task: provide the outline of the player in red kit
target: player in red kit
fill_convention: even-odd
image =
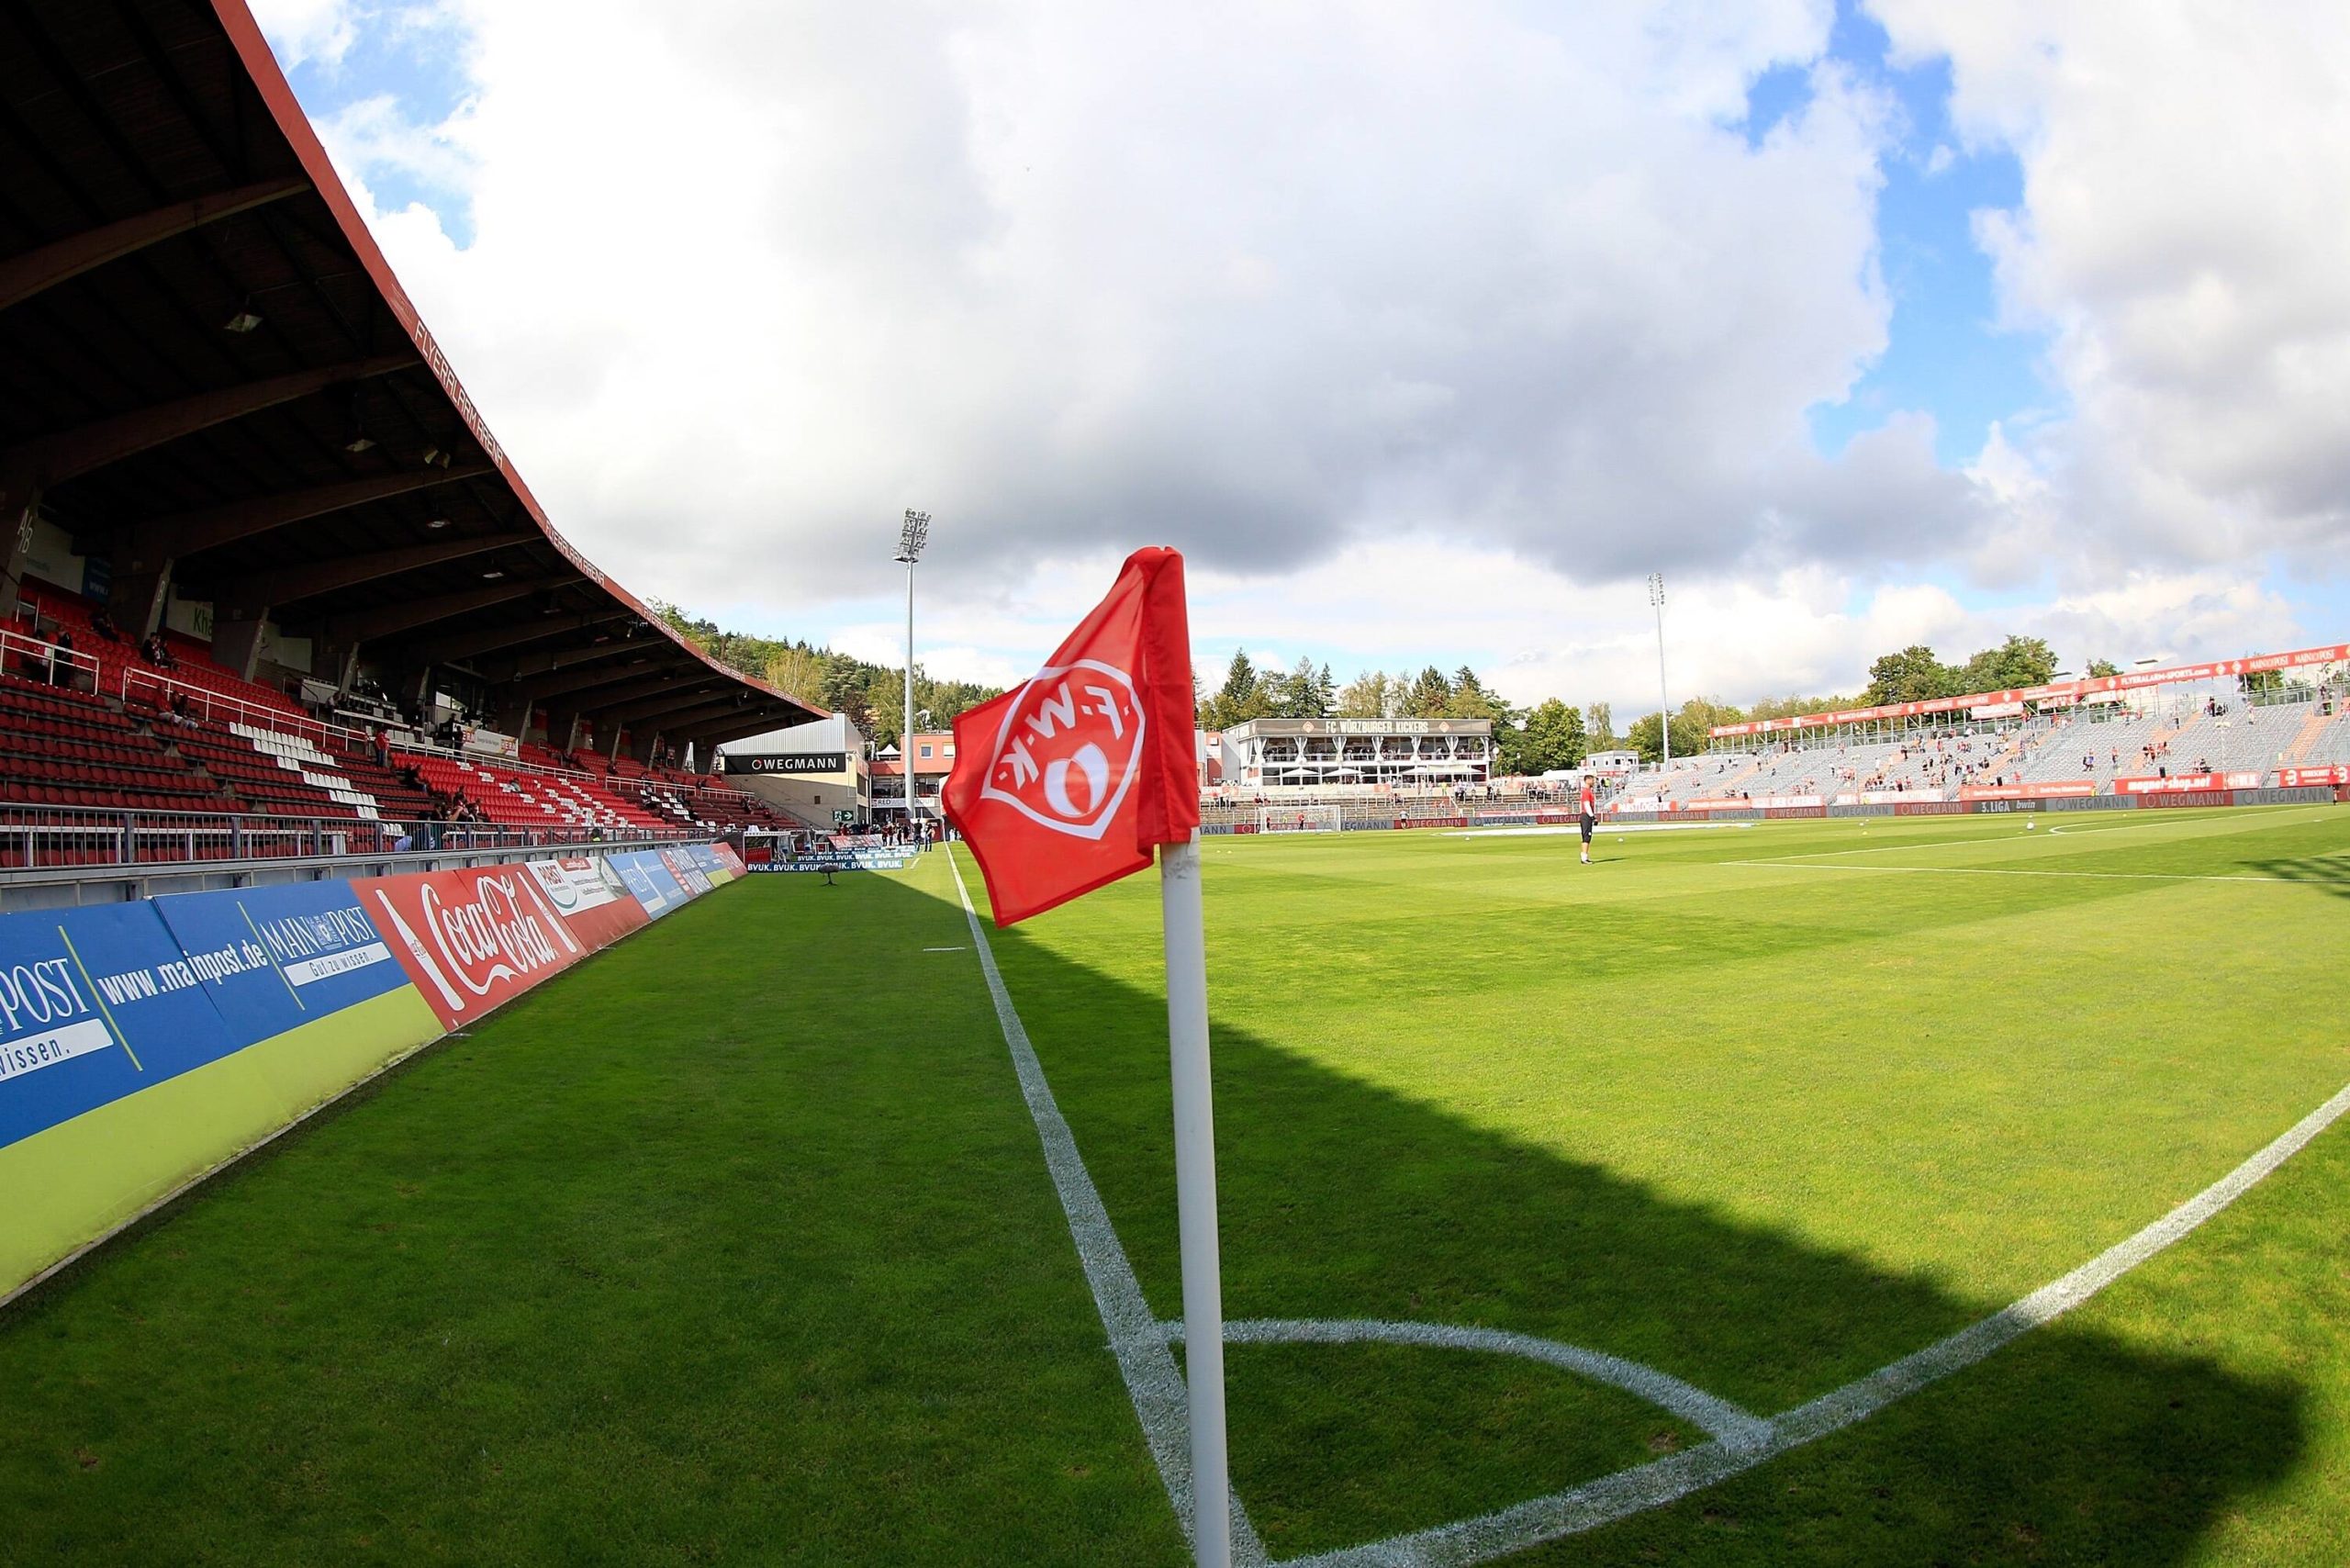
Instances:
[[[1582,780],[1579,801],[1579,823],[1582,842],[1581,861],[1587,865],[1591,861],[1590,847],[1595,827],[1597,799],[1595,782],[1587,773]]]

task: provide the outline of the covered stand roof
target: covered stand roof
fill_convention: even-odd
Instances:
[[[461,662],[517,709],[524,699],[613,726],[708,744],[807,720],[822,711],[708,659],[563,539],[483,421],[363,223],[241,0],[14,0],[0,8],[0,522],[18,542],[0,587],[0,609],[15,604],[30,509],[73,532],[78,552],[111,560],[117,620],[144,619],[166,579],[213,603],[219,626],[251,626],[262,617],[406,673]]]

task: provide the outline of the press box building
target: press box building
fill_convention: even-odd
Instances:
[[[1221,736],[1223,784],[1229,789],[1382,785],[1409,789],[1485,784],[1492,776],[1495,750],[1490,719],[1301,719],[1262,718],[1225,728]]]

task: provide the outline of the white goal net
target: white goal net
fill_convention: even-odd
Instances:
[[[1341,831],[1341,807],[1336,804],[1297,804],[1293,805],[1262,805],[1258,808],[1258,832],[1261,834],[1282,833],[1319,832],[1334,833]]]

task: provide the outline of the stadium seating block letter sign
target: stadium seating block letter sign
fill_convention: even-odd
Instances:
[[[1192,678],[1181,554],[1170,550],[1148,547],[1129,556],[1111,591],[1027,682],[956,720],[957,766],[943,790],[945,812],[968,842],[986,879],[997,924],[1006,926],[1147,867],[1156,845],[1185,841],[1199,823]]]

